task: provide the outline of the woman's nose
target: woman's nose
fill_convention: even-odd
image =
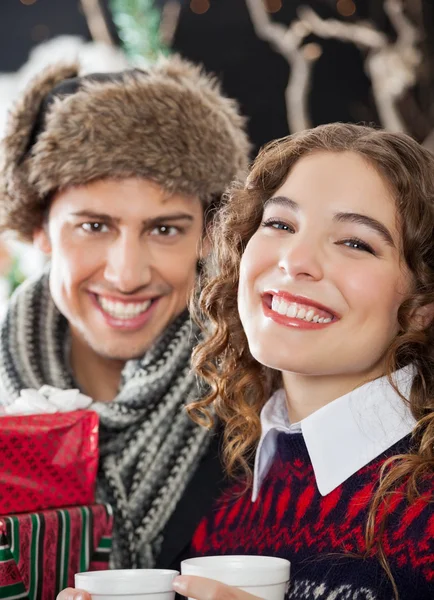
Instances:
[[[323,277],[323,255],[319,244],[312,241],[300,238],[295,234],[291,239],[290,243],[282,251],[279,261],[279,268],[292,279],[309,279],[318,280]]]

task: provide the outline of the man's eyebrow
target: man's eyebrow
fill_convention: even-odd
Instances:
[[[367,227],[379,234],[386,244],[394,248],[395,244],[392,235],[386,226],[379,221],[366,215],[355,213],[339,212],[334,215],[334,220],[338,222],[343,222],[359,224]]]
[[[264,205],[264,211],[267,206],[272,205],[279,205],[290,209],[297,212],[300,208],[297,202],[287,197],[283,196],[275,196],[267,200]]]
[[[113,221],[115,222],[120,221],[120,218],[116,218],[107,214],[94,211],[86,210],[79,211],[75,211],[71,213],[72,216],[77,217],[89,218],[91,219],[109,221]]]
[[[154,217],[149,218],[144,220],[143,223],[146,227],[151,227],[160,224],[164,224],[168,222],[176,222],[183,221],[194,222],[194,216],[190,214],[186,213],[172,213],[174,214],[161,215]]]
[[[143,220],[143,225],[148,226],[175,221],[186,221],[193,222],[194,218],[191,214],[179,212],[165,215],[160,215]],[[72,215],[75,217],[87,218],[101,221],[117,223],[121,222],[121,218],[106,214],[87,210],[73,212]]]

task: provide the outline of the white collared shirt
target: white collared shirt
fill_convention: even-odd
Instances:
[[[290,424],[287,410],[285,393],[283,389],[278,390],[267,402],[261,411],[261,422],[262,432],[255,458],[252,501],[256,501],[262,483],[272,464],[276,449],[276,442],[279,431],[289,434],[302,433],[312,464],[318,489],[322,496],[326,496],[359,470],[413,431],[416,422],[407,405],[392,387],[385,376],[366,384],[322,407],[298,423]],[[401,369],[393,374],[394,381],[400,391],[405,398],[409,397],[414,374],[414,368],[410,366]]]

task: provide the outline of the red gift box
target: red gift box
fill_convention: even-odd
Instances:
[[[72,507],[4,517],[0,518],[0,598],[7,600],[55,600],[57,594],[63,589],[74,585],[74,576],[76,572],[100,570],[109,568],[109,561],[113,520],[110,505],[99,505]]]
[[[98,463],[98,416],[94,411],[82,410],[64,413],[21,416],[0,416],[0,515],[49,509],[77,505],[89,505],[94,503],[95,485]]]

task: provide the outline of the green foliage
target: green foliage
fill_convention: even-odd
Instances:
[[[159,10],[155,6],[153,0],[111,0],[110,4],[113,20],[116,26],[125,51],[134,64],[139,66],[154,62],[157,57],[162,54],[167,56],[169,49],[162,43],[160,35],[160,27],[161,15]]]
[[[6,276],[8,282],[10,287],[10,294],[12,294],[15,290],[25,279],[25,277],[21,270],[19,260],[18,258],[14,256],[11,267],[9,271]]]

